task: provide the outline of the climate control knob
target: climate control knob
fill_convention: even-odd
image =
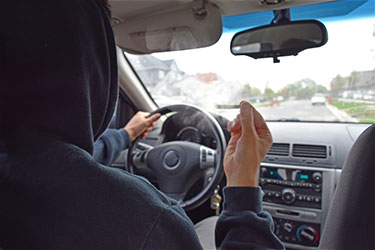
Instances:
[[[281,199],[282,199],[284,203],[289,204],[293,203],[294,202],[296,197],[296,193],[293,189],[287,188],[283,189],[282,192]]]
[[[314,228],[310,226],[305,225],[301,225],[297,230],[297,236],[298,240],[305,241],[313,243],[317,243],[319,239],[319,235],[318,231]]]

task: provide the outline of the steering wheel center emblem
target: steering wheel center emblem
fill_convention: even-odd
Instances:
[[[166,152],[164,156],[164,164],[165,168],[169,170],[173,170],[177,168],[178,167],[180,162],[180,158],[178,154],[175,150],[170,150]]]

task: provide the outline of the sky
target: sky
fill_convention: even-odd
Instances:
[[[328,33],[328,42],[323,47],[306,50],[301,52],[296,56],[280,57],[280,63],[274,64],[272,58],[260,59],[255,59],[245,56],[235,56],[231,54],[229,47],[233,33],[225,33],[215,45],[205,48],[192,50],[171,52],[158,53],[153,55],[163,60],[174,59],[180,69],[189,74],[215,72],[227,81],[238,81],[243,84],[249,83],[252,87],[256,87],[262,90],[267,86],[271,88],[275,91],[279,90],[286,85],[305,78],[310,78],[319,84],[329,88],[330,82],[336,75],[347,76],[353,71],[358,71],[373,70],[375,66],[375,18],[369,18],[342,22],[329,22],[325,23]]]

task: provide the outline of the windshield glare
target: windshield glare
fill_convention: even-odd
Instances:
[[[308,121],[353,122],[375,123],[375,22],[372,18],[338,22],[324,22],[328,31],[328,43],[322,47],[301,52],[296,56],[280,57],[280,63],[273,63],[272,58],[256,60],[246,56],[233,56],[230,51],[230,41],[235,33],[224,33],[218,42],[211,47],[182,51],[157,53],[150,55],[135,55],[124,53],[145,86],[159,107],[167,105],[181,103],[192,104],[222,115],[229,119],[233,119],[238,113],[238,105],[241,100],[246,100],[252,103],[262,114],[266,120],[275,120],[286,121],[291,120]]]

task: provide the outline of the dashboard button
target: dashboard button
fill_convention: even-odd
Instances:
[[[283,226],[284,230],[290,233],[292,231],[293,227],[294,226],[290,223],[287,222],[283,224],[285,225]]]
[[[315,172],[312,174],[312,178],[316,183],[320,183],[322,179],[322,174],[319,172]]]
[[[266,167],[262,167],[261,170],[261,174],[263,174],[267,173],[267,168]]]
[[[315,193],[316,192],[320,192],[321,190],[321,185],[317,184],[316,184],[314,188]]]

